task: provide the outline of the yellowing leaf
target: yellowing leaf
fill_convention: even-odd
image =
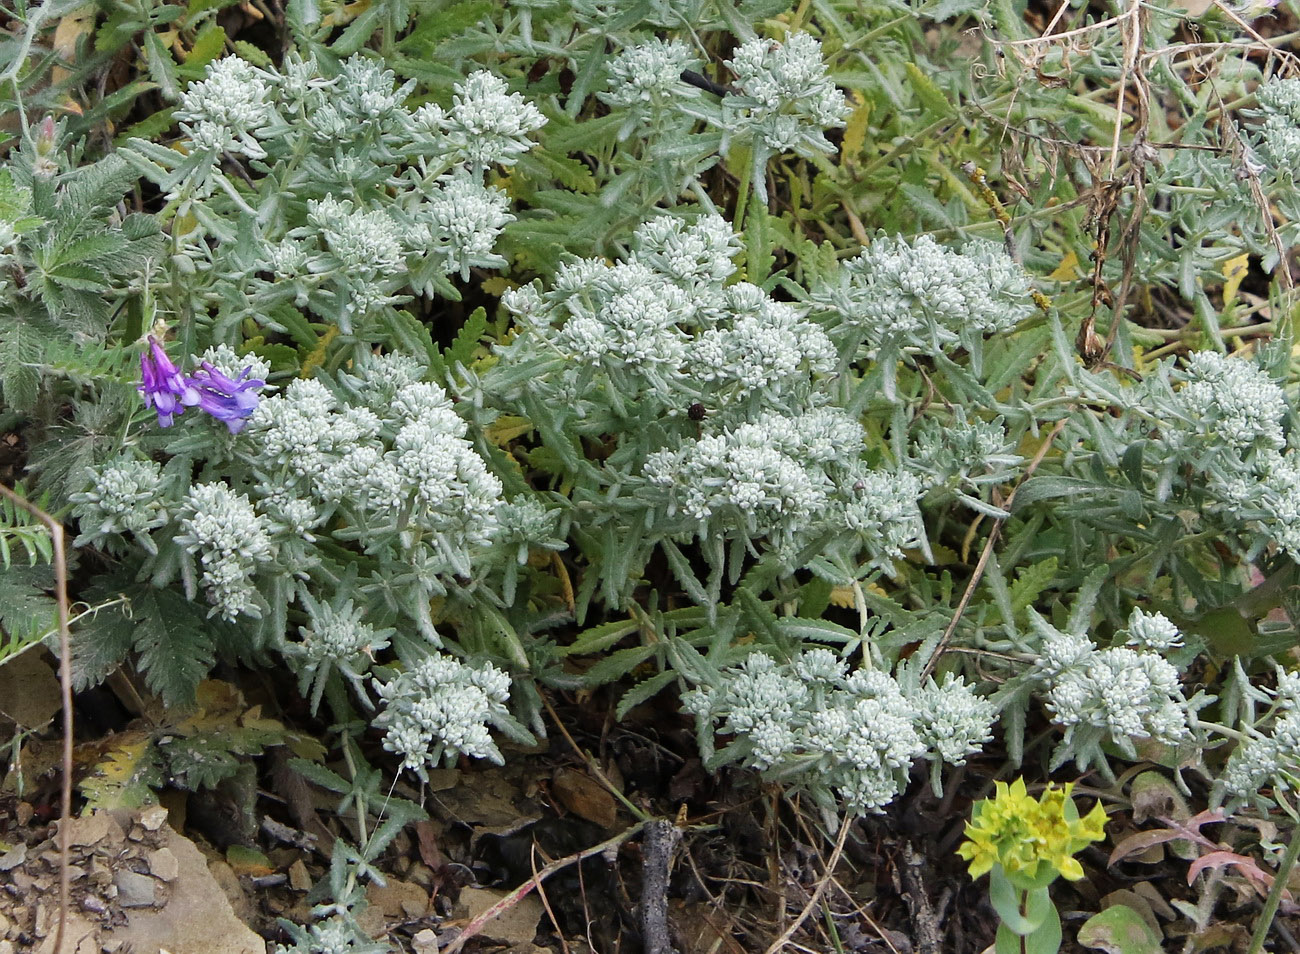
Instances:
[[[1048,276],[1051,281],[1072,281],[1079,277],[1078,257],[1072,249],[1064,256],[1059,264]]]
[[[496,297],[500,297],[507,291],[520,286],[516,283],[503,276],[493,276],[481,282],[480,286],[485,293]]]
[[[490,441],[498,446],[503,446],[533,429],[533,423],[524,417],[508,415],[500,416],[486,428],[486,435]]]
[[[850,96],[854,103],[854,109],[846,124],[842,142],[841,153],[845,158],[851,160],[860,154],[865,144],[865,138],[868,127],[868,122],[872,109],[872,103],[868,101],[858,91],[851,91]]]
[[[1230,259],[1224,263],[1223,272],[1225,279],[1223,290],[1223,300],[1225,309],[1231,306],[1237,295],[1239,288],[1249,269],[1248,254],[1243,254]]]
[[[831,605],[844,609],[851,609],[855,607],[856,603],[854,591],[851,587],[841,586],[834,586],[831,591],[829,599]]]
[[[53,36],[53,49],[60,59],[70,63],[75,61],[76,47],[80,38],[91,33],[94,27],[97,6],[93,3],[89,3],[72,11],[60,19]],[[68,71],[56,65],[51,72],[51,83],[55,86],[60,85],[69,75]]]
[[[95,768],[94,772],[80,783],[79,787],[86,800],[83,816],[100,809],[134,808],[154,801],[152,786],[161,784],[156,748],[150,735],[142,731],[122,734],[119,742]]]
[[[912,62],[907,62],[905,66],[912,88],[924,109],[937,117],[944,117],[952,115],[954,111],[952,105],[943,91],[930,77]]]

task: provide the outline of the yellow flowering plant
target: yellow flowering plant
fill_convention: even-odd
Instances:
[[[1060,788],[1049,785],[1037,800],[1028,794],[1022,778],[1011,783],[997,782],[995,796],[977,803],[958,854],[968,861],[971,878],[990,874],[989,898],[1000,919],[994,950],[999,954],[1057,954],[1062,936],[1059,916],[1049,894],[1048,887],[1059,875],[1073,881],[1083,877],[1083,870],[1075,855],[1090,843],[1104,839],[1105,812],[1100,803],[1081,818],[1071,797],[1072,783]]]

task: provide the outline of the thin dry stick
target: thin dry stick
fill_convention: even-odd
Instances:
[[[542,696],[541,702],[568,743],[585,763],[590,771],[600,784],[604,787],[636,817],[643,823],[649,820],[651,816],[633,803],[608,778],[592,756],[580,748],[560,719],[549,700]]]
[[[570,954],[569,946],[550,903],[545,889],[538,883],[537,888],[540,900],[552,924],[555,928],[556,934],[564,954]],[[531,846],[530,857],[530,865],[535,879],[539,873],[535,863],[537,852],[537,846],[535,841]]]
[[[826,866],[826,873],[819,881],[812,895],[798,916],[780,936],[766,949],[765,954],[777,954],[797,931],[820,901],[832,879],[833,872],[838,863],[847,839],[849,829],[852,827],[852,820],[846,820],[842,823],[839,836]]]
[[[472,919],[455,939],[442,949],[442,954],[458,954],[466,942],[478,934],[486,924],[514,906],[544,880],[556,872],[588,858],[620,845],[640,832],[645,823],[641,822],[622,833],[596,845],[551,862],[537,872],[527,881]]]
[[[0,483],[0,494],[44,524],[50,533],[53,548],[58,626],[60,643],[60,674],[63,733],[59,836],[60,869],[59,876],[59,914],[53,950],[61,951],[65,933],[69,904],[70,879],[69,875],[73,742],[73,720],[70,655],[69,606],[67,590],[67,568],[63,526],[54,517]]]
[[[1002,527],[1000,518],[992,527],[976,566],[951,620],[922,671],[920,677],[922,681],[932,673],[940,658],[944,654],[967,607],[986,569]],[[1052,429],[1028,466],[1020,482],[1014,487],[1002,507],[1009,511],[1018,490],[1039,466],[1066,423],[1067,418],[1061,418]]]

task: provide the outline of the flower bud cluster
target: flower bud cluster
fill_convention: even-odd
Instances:
[[[850,673],[846,665],[827,649],[805,650],[785,664],[762,652],[751,653],[739,666],[722,671],[718,684],[692,690],[683,696],[683,707],[696,716],[701,746],[712,766],[737,762],[806,789],[827,808],[837,795],[853,813],[880,811],[904,789],[911,764],[920,757],[959,765],[987,741],[996,712],[991,702],[977,695],[960,679],[949,676],[941,685],[932,680],[910,697],[895,678],[878,670],[860,669]],[[714,732],[732,739],[722,750],[714,752]]]
[[[1264,718],[1248,729],[1246,738],[1238,744],[1229,758],[1221,779],[1228,794],[1234,798],[1257,799],[1262,788],[1270,786],[1284,791],[1300,789],[1300,674],[1279,669],[1269,719],[1271,723],[1266,730],[1259,728]],[[1267,698],[1267,691],[1260,690],[1260,695]]]
[[[749,134],[759,148],[772,152],[792,152],[806,156],[835,151],[824,135],[825,130],[843,126],[850,112],[844,97],[828,77],[819,42],[807,33],[793,33],[782,42],[756,36],[740,45],[726,64],[734,75],[738,93],[724,98],[725,127],[729,132]]]
[[[375,680],[373,688],[386,705],[374,723],[385,730],[384,748],[401,756],[403,769],[410,769],[422,778],[427,778],[427,768],[436,768],[440,763],[453,764],[460,755],[487,759],[502,765],[502,755],[490,734],[489,726],[510,722],[506,706],[510,693],[510,677],[488,663],[475,668],[451,657],[437,654],[429,656],[387,682]]]
[[[338,393],[316,379],[295,380],[282,395],[264,401],[250,421],[250,460],[269,480],[328,511],[343,510],[357,529],[422,531],[433,567],[443,574],[470,574],[472,550],[488,545],[495,535],[502,487],[466,439],[466,427],[441,387],[415,379],[422,368],[404,356],[383,356],[362,364],[359,376],[346,378]]]
[[[812,292],[813,301],[825,311],[831,324],[847,339],[864,343],[870,351],[896,351],[913,347],[930,354],[963,347],[974,351],[981,336],[1008,332],[1034,311],[1028,274],[999,245],[983,240],[972,241],[959,251],[938,244],[930,235],[922,235],[913,240],[882,235],[842,266],[835,284],[828,283]]]
[[[188,156],[135,140],[129,156],[175,200],[201,199],[187,254],[198,266],[224,278],[237,274],[251,314],[267,315],[282,301],[326,315],[347,334],[371,313],[398,304],[408,292],[456,297],[449,275],[468,279],[471,267],[498,268],[506,263],[493,249],[504,227],[513,220],[505,192],[484,184],[490,166],[514,164],[534,144],[529,137],[547,122],[540,111],[486,70],[472,73],[454,87],[451,106],[406,107],[414,82],[399,84],[393,72],[374,59],[357,54],[331,68],[291,54],[280,68],[259,69],[232,55],[210,64],[205,77],[183,93],[178,115],[187,138]],[[256,160],[237,186],[228,180],[223,156]],[[202,240],[216,234],[219,244]]]
[[[1261,141],[1261,152],[1278,175],[1289,175],[1300,161],[1300,78],[1279,79],[1275,78],[1260,85],[1255,92],[1259,115],[1264,119],[1258,131]]]
[[[1084,635],[1060,632],[1035,615],[1035,625],[1043,639],[1034,673],[1044,686],[1048,709],[1065,731],[1054,762],[1059,765],[1072,755],[1083,771],[1094,757],[1106,762],[1097,745],[1110,740],[1130,759],[1138,758],[1135,741],[1177,745],[1190,740],[1190,714],[1176,668],[1155,651],[1122,646],[1100,649]],[[1162,616],[1136,612],[1130,622],[1130,633],[1138,643],[1149,637],[1170,647],[1178,642],[1179,632]]]
[[[273,559],[275,549],[267,519],[256,512],[247,494],[236,493],[224,482],[195,484],[182,503],[177,542],[198,559],[202,569],[201,582],[213,607],[210,613],[232,621],[241,614],[260,618],[262,601],[255,586],[254,576],[259,567]]]
[[[129,533],[151,553],[156,552],[156,546],[147,532],[167,524],[170,518],[168,502],[162,492],[163,480],[161,468],[156,462],[130,457],[122,457],[93,472],[91,485],[86,491],[72,495],[74,517],[79,521],[82,532],[75,542],[76,546],[97,542],[106,537]]]

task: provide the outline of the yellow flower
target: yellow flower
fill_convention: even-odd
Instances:
[[[1008,875],[1020,875],[1032,881],[1049,869],[1070,880],[1079,880],[1085,873],[1074,855],[1091,842],[1103,840],[1106,815],[1099,803],[1085,817],[1080,818],[1071,799],[1072,783],[1059,788],[1049,785],[1037,801],[1028,795],[1023,778],[1010,783],[996,782],[994,798],[976,804],[965,832],[967,839],[958,849],[958,855],[970,862],[969,874],[976,879],[1000,864]]]

